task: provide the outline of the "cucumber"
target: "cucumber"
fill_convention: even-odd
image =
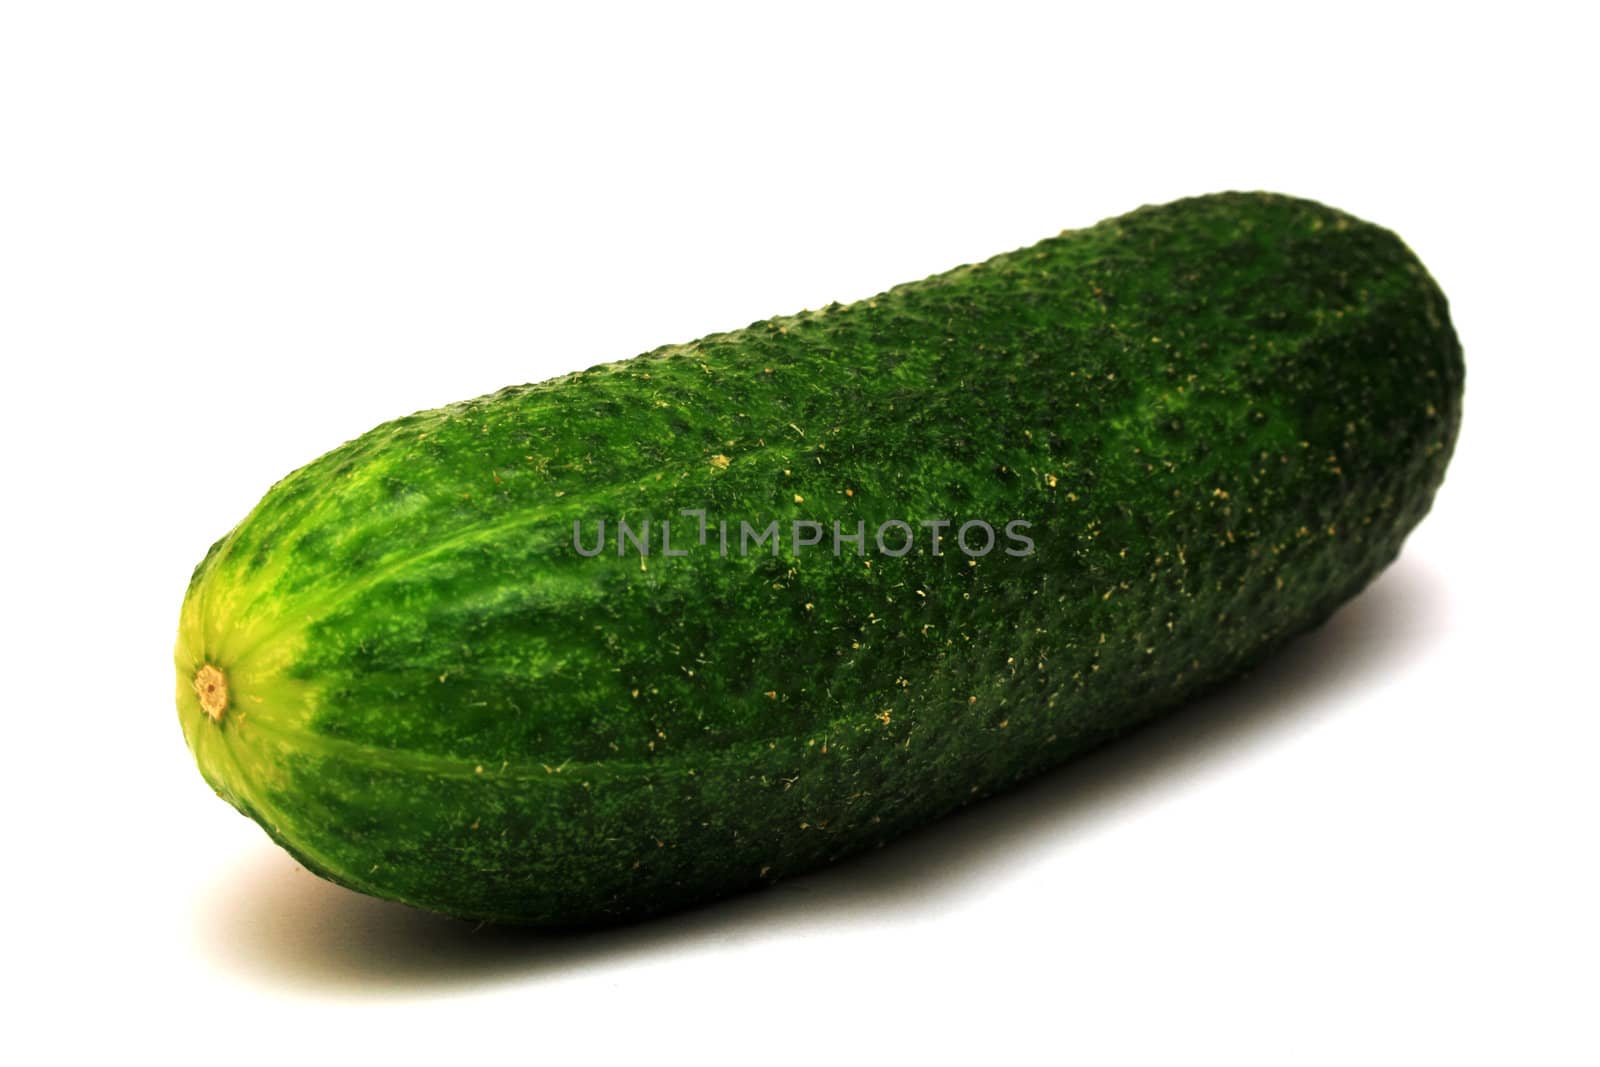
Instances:
[[[315,873],[361,892],[471,919],[576,927],[644,917],[760,885],[854,854],[1061,763],[1246,670],[1370,583],[1430,507],[1458,435],[1464,368],[1443,295],[1412,253],[1392,233],[1308,200],[1230,192],[1151,207],[844,306],[833,305],[388,422],[285,477],[198,564],[184,598],[175,655],[182,732],[206,782]]]

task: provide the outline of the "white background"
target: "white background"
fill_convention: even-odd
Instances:
[[[983,1062],[1050,1056],[1078,1063],[1596,1063],[1600,986],[1593,430],[1597,400],[1593,34],[1571,5],[1119,5],[598,7],[522,4],[319,3],[6,3],[0,16],[0,339],[6,566],[4,972],[10,986],[0,1040],[35,1059],[148,1050],[165,1062],[294,1062],[317,1055],[382,1062]],[[1136,739],[849,866],[689,915],[594,936],[485,932],[337,890],[305,873],[202,785],[173,714],[171,647],[188,570],[279,475],[386,418],[917,278],[1151,202],[1228,188],[1266,188],[1320,199],[1398,230],[1448,293],[1469,364],[1464,436],[1434,511],[1378,584],[1256,678]]]

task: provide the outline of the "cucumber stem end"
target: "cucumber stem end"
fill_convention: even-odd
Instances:
[[[195,675],[193,684],[203,710],[215,722],[221,722],[228,705],[228,690],[226,677],[221,670],[209,664],[201,665]]]

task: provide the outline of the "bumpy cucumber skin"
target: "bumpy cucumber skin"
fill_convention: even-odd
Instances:
[[[1458,435],[1464,368],[1443,296],[1412,253],[1393,234],[1312,201],[1233,192],[1151,207],[861,301],[770,321],[387,423],[286,477],[197,566],[184,602],[176,658],[180,723],[206,781],[312,870],[359,891],[462,917],[556,926],[602,924],[675,909],[801,872],[867,848],[1058,764],[1245,670],[1369,584],[1429,508]],[[671,518],[694,506],[731,520],[810,519],[874,528],[884,519],[1029,519],[1036,554],[1023,558],[930,553],[833,557],[828,547],[730,559],[694,545],[688,558],[582,557],[573,548],[573,520]],[[230,707],[219,723],[206,716],[192,682],[208,662],[228,676]]]

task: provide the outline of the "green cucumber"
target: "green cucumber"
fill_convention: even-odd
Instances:
[[[844,306],[832,305],[385,423],[287,476],[197,566],[182,607],[175,662],[181,729],[207,783],[312,871],[358,891],[472,919],[569,926],[634,919],[756,886],[859,852],[1073,757],[1246,670],[1370,583],[1431,505],[1457,438],[1465,369],[1443,296],[1414,255],[1391,233],[1308,200],[1233,192],[1151,207]]]

